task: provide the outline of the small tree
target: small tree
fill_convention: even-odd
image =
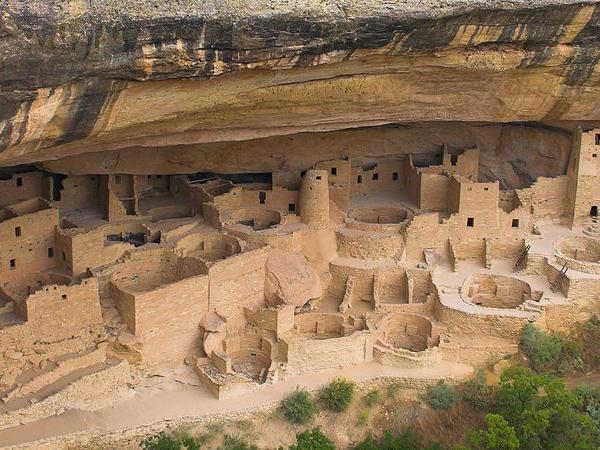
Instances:
[[[306,430],[296,435],[297,443],[289,447],[289,450],[336,450],[336,449],[332,441],[318,428],[314,428],[311,430]]]
[[[304,389],[297,388],[294,392],[288,395],[282,402],[282,407],[284,415],[288,421],[299,424],[303,424],[307,423],[313,419],[317,412],[317,407],[310,393]]]
[[[320,393],[320,397],[328,409],[339,412],[346,410],[352,401],[356,386],[354,382],[343,378],[336,378],[327,386],[322,389]]]
[[[469,440],[471,444],[479,448],[489,450],[516,450],[521,446],[514,429],[501,415],[495,414],[486,414],[486,430],[476,431],[469,433]]]
[[[447,384],[444,380],[440,380],[437,385],[432,385],[428,386],[426,392],[423,397],[424,400],[431,408],[439,410],[448,410],[452,408],[457,398],[456,388],[452,385]]]

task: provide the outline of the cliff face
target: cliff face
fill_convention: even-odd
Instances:
[[[500,2],[466,1],[440,2],[351,0],[341,1],[203,1],[31,0],[5,0],[0,7],[0,165],[44,162],[91,152],[99,154],[99,170],[125,170],[112,163],[119,151],[149,155],[184,148],[198,155],[211,151],[220,143],[404,122],[452,121],[457,122],[600,121],[600,4],[550,0]],[[177,171],[177,158],[171,159],[169,171]]]

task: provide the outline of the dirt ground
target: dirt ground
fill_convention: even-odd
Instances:
[[[347,411],[338,413],[321,409],[318,415],[311,423],[304,425],[290,424],[279,411],[271,413],[259,413],[250,420],[216,422],[207,426],[190,426],[174,431],[188,433],[193,436],[201,436],[206,440],[205,449],[216,449],[222,444],[224,435],[238,437],[263,449],[276,449],[281,446],[285,448],[295,442],[295,435],[306,429],[318,427],[341,449],[351,448],[370,434],[379,435],[386,430],[402,431],[409,428],[423,436],[432,438],[438,442],[453,444],[463,442],[467,431],[482,425],[481,415],[462,403],[457,403],[450,411],[444,412],[434,411],[422,403],[418,391],[393,387],[379,388],[380,400],[372,406],[368,406],[363,399],[368,391],[362,390],[357,392],[351,405]],[[133,450],[139,448],[137,441],[118,443],[114,448],[120,450]]]

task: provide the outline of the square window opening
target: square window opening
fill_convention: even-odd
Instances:
[[[331,175],[336,176],[337,174],[337,169],[336,167],[332,167],[331,170]]]
[[[378,173],[374,173],[372,176],[372,180],[375,181],[377,181],[379,179],[379,175]]]
[[[598,206],[594,206],[596,205],[592,206],[591,207],[590,212],[590,216],[596,217],[597,215],[598,217]]]
[[[289,205],[288,203],[288,211],[291,212],[295,212],[296,210],[296,205],[294,203],[290,203]]]
[[[512,227],[514,228],[518,228],[519,226],[519,219],[512,219]]]
[[[468,218],[467,219],[467,227],[474,227],[474,218],[470,217]]]
[[[11,259],[9,263],[10,267],[10,269],[15,269],[16,267],[16,259]]]
[[[49,247],[47,252],[48,258],[53,258],[54,254],[54,249],[51,247]]]
[[[22,235],[22,231],[20,226],[16,226],[18,227],[15,227],[15,235],[16,237],[20,237]]]
[[[266,198],[266,192],[259,192],[259,203],[261,204],[265,204]]]
[[[67,300],[67,295],[66,294],[62,294],[61,297],[63,300]]]
[[[398,180],[398,172],[393,172],[392,175],[392,180],[394,180],[394,181]]]
[[[23,181],[22,177],[17,177],[16,180],[16,185],[17,187],[21,187],[23,185]]]
[[[357,177],[357,184],[361,184],[362,182],[362,177],[363,176],[359,175]]]

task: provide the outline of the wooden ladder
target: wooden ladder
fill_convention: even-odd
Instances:
[[[564,263],[562,267],[551,286],[551,291],[556,293],[560,286],[561,282],[565,277],[568,269],[567,264],[568,263]]]
[[[531,247],[530,245],[527,245],[522,252],[516,262],[513,269],[514,272],[519,271],[521,267],[529,253],[529,251]]]

